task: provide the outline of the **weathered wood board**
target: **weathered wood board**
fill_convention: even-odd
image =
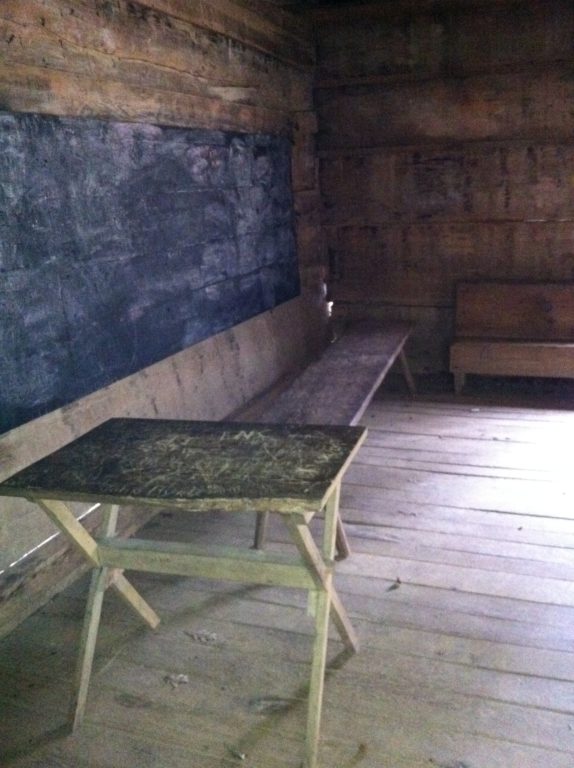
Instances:
[[[452,327],[441,318],[454,309],[455,283],[470,280],[568,281],[574,277],[573,233],[574,217],[571,174],[572,140],[570,42],[574,25],[574,9],[566,0],[553,0],[543,3],[526,0],[516,3],[379,3],[313,11],[318,41],[317,105],[319,121],[320,180],[325,206],[323,219],[331,259],[330,290],[337,311],[348,313],[359,307],[374,315],[384,311],[421,312],[427,322],[420,324],[412,345],[414,370],[447,371]]]
[[[574,375],[574,285],[570,283],[557,284],[547,283],[486,282],[482,283],[463,283],[457,286],[455,338],[450,350],[450,370],[454,374],[456,391],[461,392],[467,373],[508,376],[523,376],[572,379]]]
[[[371,3],[340,8],[319,8],[310,14],[321,31],[319,40],[318,87],[325,88],[376,81],[383,82],[437,77],[446,74],[460,74],[496,71],[502,67],[509,69],[531,68],[551,60],[563,60],[569,58],[574,27],[574,12],[568,0],[553,0],[545,2],[513,2],[509,0],[498,0],[486,4],[463,2],[438,5],[434,0],[397,0],[391,3]]]
[[[301,191],[318,200],[314,139],[317,128],[312,97],[314,47],[309,23],[263,0],[205,3],[164,0],[94,2],[90,0],[5,0],[0,11],[0,105],[6,111],[178,126],[214,131],[259,132],[292,138],[292,182],[295,205]],[[307,213],[298,219],[296,231],[303,296],[223,332],[10,431],[0,437],[0,474],[2,478],[66,443],[107,418],[118,415],[220,419],[306,359],[323,344],[326,319],[323,294],[324,250],[320,224],[311,204],[303,203]],[[0,623],[6,632],[73,578],[74,559],[57,538],[1,575]],[[22,499],[4,499],[0,535],[0,568],[4,568],[51,536],[53,528],[40,512]]]
[[[555,342],[574,342],[574,284],[499,282],[487,281],[483,283],[462,283],[457,286],[456,321],[456,335],[468,339],[488,339]]]
[[[514,376],[574,379],[574,344],[562,343],[539,342],[470,340],[453,341],[450,352],[450,369],[453,374],[462,376],[469,374],[500,376]],[[463,387],[462,379],[458,391]]]
[[[125,504],[139,501],[146,506],[169,506],[201,511],[222,508],[232,511],[318,512],[366,434],[365,428],[346,426],[303,426],[181,421],[177,420],[116,418],[108,421],[52,454],[0,483],[0,495],[21,496],[31,499],[88,500]]]
[[[277,377],[300,365],[311,353],[307,331],[307,315],[302,297],[236,326],[233,330],[223,332],[71,404],[8,432],[0,437],[0,479],[4,479],[57,449],[109,418],[122,415],[179,419],[220,419],[244,404],[257,392],[267,389]],[[0,584],[0,636],[6,633],[77,576],[82,562],[59,535],[47,541],[55,532],[54,526],[36,505],[19,498],[4,497],[0,519]],[[134,511],[132,532],[147,518],[140,508]],[[96,509],[84,523],[89,529],[98,525],[99,513]],[[127,510],[120,515],[120,529],[132,520]],[[90,504],[73,504],[78,514],[85,512]]]
[[[570,586],[573,520],[470,509],[458,493],[459,483],[437,465],[429,469],[452,494],[448,506],[439,506],[430,493],[424,501],[397,499],[381,489],[364,487],[362,508],[343,506],[357,557],[338,567],[335,581],[362,639],[362,652],[347,661],[335,654],[326,680],[323,765],[407,768],[448,767],[571,768],[574,753],[572,635],[574,603]],[[162,611],[163,623],[156,632],[138,632],[119,605],[109,602],[85,725],[76,735],[41,740],[66,719],[65,705],[83,602],[82,589],[71,591],[2,642],[0,660],[1,749],[17,753],[16,768],[55,764],[63,768],[116,767],[119,752],[127,768],[140,768],[143,754],[149,768],[204,766],[210,768],[240,762],[229,750],[246,755],[245,762],[277,768],[299,768],[306,666],[313,633],[304,597],[293,590],[270,588],[244,589],[200,580],[138,575],[138,586]],[[506,465],[504,446],[522,471],[547,463],[547,439],[554,427],[571,428],[571,413],[560,411],[475,407],[442,403],[384,401],[373,405],[376,427],[364,445],[371,453],[386,435],[416,458],[420,453],[482,461],[501,471]],[[192,531],[185,513],[166,514],[145,532],[147,537],[233,545],[250,541],[245,534],[246,515],[195,516]],[[279,519],[269,529],[274,551],[284,551],[288,538]],[[473,477],[476,493],[482,496],[487,478]],[[168,679],[181,673],[190,680],[175,687]],[[503,440],[502,426],[509,431],[524,439]],[[385,407],[394,430],[384,430]],[[387,458],[383,455],[375,469],[386,470]],[[525,496],[533,481],[522,479]],[[406,490],[410,484],[406,472],[400,479]],[[445,417],[450,430],[440,434]]]
[[[338,424],[345,425],[358,423],[374,394],[402,350],[412,328],[407,322],[376,323],[352,326],[328,347],[317,361],[310,363],[302,373],[282,392],[273,401],[261,418],[267,423],[324,424]]]

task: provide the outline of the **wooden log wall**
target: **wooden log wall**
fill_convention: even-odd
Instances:
[[[323,292],[324,262],[315,143],[317,125],[312,92],[314,49],[308,24],[264,0],[34,0],[6,0],[0,4],[0,110],[83,117],[254,133],[259,131],[290,136],[293,141],[292,179],[302,291],[301,298],[204,342],[60,410],[0,437],[0,475],[4,477],[113,415],[162,416],[176,418],[222,418],[303,361],[322,341],[326,319]],[[79,563],[58,539],[14,568],[5,568],[53,532],[42,515],[26,502],[0,500],[0,634],[8,630],[72,578]],[[138,527],[138,517],[126,519],[124,529]]]
[[[324,224],[331,261],[331,288],[337,312],[406,316],[419,322],[412,355],[418,371],[447,371],[447,352],[453,329],[454,288],[458,281],[472,279],[570,280],[574,278],[574,113],[571,108],[574,98],[574,5],[566,0],[507,2],[400,2],[373,4],[340,11],[324,9],[314,13],[318,39],[317,105],[320,125],[320,176],[324,205]]]
[[[293,137],[293,186],[296,198],[300,259],[304,287],[316,291],[321,258],[315,149],[316,116],[313,107],[312,84],[314,65],[314,48],[309,23],[262,0],[218,0],[214,3],[195,0],[7,0],[0,5],[0,109],[72,116],[88,116],[139,122],[215,129],[288,134]]]

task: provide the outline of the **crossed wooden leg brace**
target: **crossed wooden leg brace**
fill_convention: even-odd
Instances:
[[[305,755],[305,768],[317,768],[319,736],[327,650],[329,620],[331,616],[344,644],[351,650],[358,651],[358,640],[343,605],[333,585],[333,566],[339,517],[340,482],[334,486],[325,506],[322,552],[317,546],[309,529],[310,515],[296,513],[283,515],[300,556],[256,550],[243,550],[228,547],[200,546],[177,543],[115,538],[118,509],[118,505],[105,505],[101,538],[93,538],[64,503],[52,500],[34,500],[83,554],[93,568],[93,572],[82,632],[71,711],[73,729],[83,721],[104,595],[107,588],[112,586],[127,604],[152,628],[159,626],[159,617],[123,575],[123,569],[129,569],[270,585],[305,588],[309,591],[315,614],[315,634],[309,692]]]

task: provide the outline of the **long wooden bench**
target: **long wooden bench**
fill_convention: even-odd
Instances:
[[[529,283],[504,281],[499,282],[462,283],[457,286],[455,326],[456,337],[450,349],[450,370],[454,377],[455,392],[459,394],[464,387],[467,374],[562,378],[574,378],[574,283]]]
[[[320,358],[310,364],[282,391],[273,398],[254,419],[266,423],[353,425],[358,423],[376,391],[396,360],[400,361],[402,371],[411,394],[415,394],[415,384],[404,350],[404,346],[412,330],[411,324],[400,322],[384,323],[362,322],[349,326],[343,334],[324,351]],[[259,549],[263,547],[268,514],[258,514],[254,546]],[[349,548],[343,525],[338,526],[337,547],[339,560],[349,555]]]

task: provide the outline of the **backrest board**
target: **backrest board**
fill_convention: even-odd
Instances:
[[[456,333],[457,337],[480,338],[517,339],[537,341],[574,341],[574,283],[548,283],[488,282],[461,283],[457,286],[456,307]]]

